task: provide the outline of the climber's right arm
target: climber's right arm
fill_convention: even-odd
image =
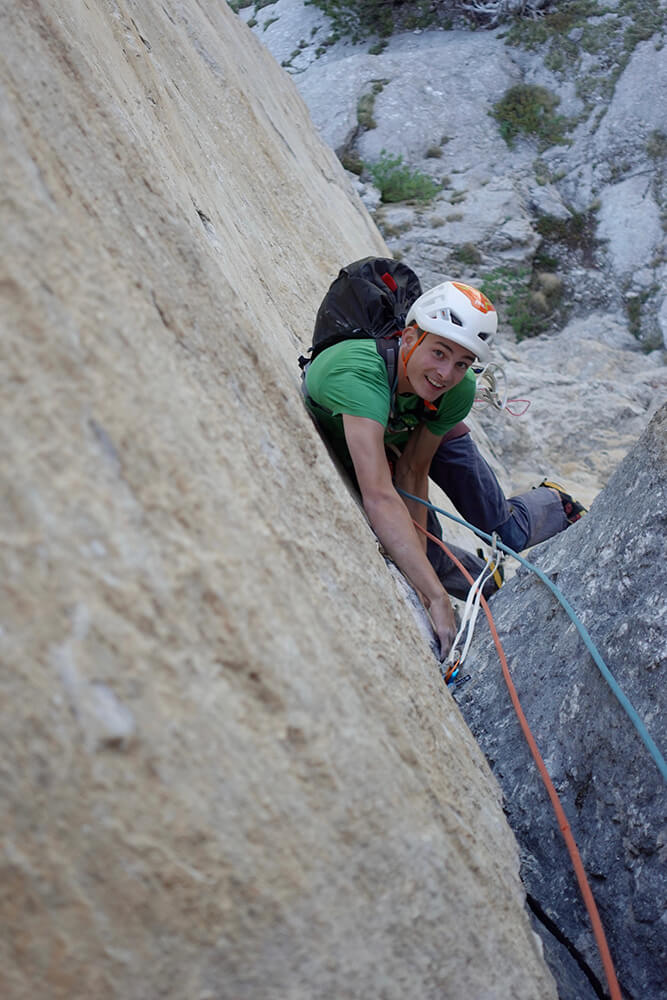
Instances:
[[[455,619],[450,599],[427,558],[406,506],[394,488],[384,448],[384,427],[376,421],[365,417],[343,415],[343,422],[347,446],[350,453],[361,492],[363,505],[373,530],[388,554],[423,597],[430,614],[440,642],[441,656],[446,656],[455,637],[456,631]]]

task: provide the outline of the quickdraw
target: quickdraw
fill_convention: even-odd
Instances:
[[[499,411],[507,410],[512,416],[522,416],[530,406],[530,400],[517,398],[507,399],[507,380],[505,372],[501,365],[491,362],[482,368],[474,368],[477,379],[477,388],[475,398],[475,403],[488,403],[495,409]],[[525,404],[521,409],[511,408],[509,404]]]
[[[470,587],[463,612],[458,632],[447,658],[441,666],[441,674],[447,686],[461,688],[470,678],[470,674],[462,675],[462,670],[472,639],[474,628],[480,607],[484,584],[492,577],[498,578],[504,555],[498,548],[498,536],[494,533],[491,537],[491,548],[486,557],[485,565],[477,578]]]

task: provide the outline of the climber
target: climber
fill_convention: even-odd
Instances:
[[[440,548],[415,530],[412,519],[438,537],[442,536],[437,516],[418,502],[401,498],[396,489],[427,500],[429,476],[442,488],[465,519],[489,534],[495,532],[510,548],[521,549],[550,537],[581,516],[584,509],[555,484],[544,481],[526,494],[506,499],[491,469],[476,448],[464,420],[474,401],[476,385],[472,364],[487,361],[497,326],[497,314],[491,302],[479,290],[457,281],[446,281],[418,297],[410,308],[401,332],[394,392],[388,382],[386,365],[373,339],[344,339],[322,351],[306,366],[305,399],[322,432],[358,486],[370,524],[388,554],[416,587],[431,615],[443,659],[448,652],[457,630],[449,595],[465,597],[469,584]],[[463,550],[449,546],[474,577],[478,575],[485,562]],[[497,589],[500,580],[489,579],[484,596]]]

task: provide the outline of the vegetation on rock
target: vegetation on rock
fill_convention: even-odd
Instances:
[[[507,34],[507,44],[543,51],[545,65],[562,80],[575,79],[576,94],[584,104],[583,118],[595,108],[602,114],[601,104],[611,98],[616,83],[637,44],[648,39],[660,37],[667,27],[667,8],[653,0],[617,0],[613,4],[602,0],[566,0],[553,7],[540,18],[515,20]]]
[[[509,88],[501,99],[493,105],[491,114],[498,122],[501,134],[509,146],[513,145],[515,138],[521,134],[538,138],[540,150],[566,141],[565,134],[568,124],[566,117],[554,113],[561,99],[544,87],[530,84],[518,84]]]
[[[414,170],[404,163],[402,155],[392,155],[383,149],[378,160],[373,163],[364,163],[364,167],[370,175],[375,185],[380,191],[382,202],[396,202],[412,200],[422,202],[429,202],[442,190],[442,183],[436,181],[428,175],[418,170]]]

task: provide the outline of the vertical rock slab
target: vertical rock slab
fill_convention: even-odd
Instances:
[[[616,966],[623,996],[655,1000],[663,995],[667,943],[664,921],[667,887],[664,853],[666,789],[658,766],[587,650],[578,631],[552,592],[525,567],[490,603],[519,696],[581,852]],[[667,660],[667,610],[663,577],[667,515],[667,405],[663,405],[581,521],[532,552],[530,559],[559,587],[587,630],[600,655],[663,755],[667,744],[664,673]],[[473,680],[460,699],[461,708],[504,789],[507,815],[521,845],[523,881],[534,903],[560,937],[562,947],[579,958],[579,975],[561,997],[594,996],[586,972],[603,980],[594,940],[563,840],[511,705],[486,625],[476,634],[471,650]]]
[[[285,997],[555,997],[554,986],[524,912],[516,844],[502,816],[497,785],[456,709],[441,687],[430,653],[357,507],[349,497],[301,405],[295,358],[308,340],[317,303],[343,260],[387,250],[332,154],[322,145],[292,84],[224,4],[115,0],[84,4],[39,0],[0,11],[2,148],[2,300],[0,674],[3,737],[0,872],[0,994],[12,1000]]]

